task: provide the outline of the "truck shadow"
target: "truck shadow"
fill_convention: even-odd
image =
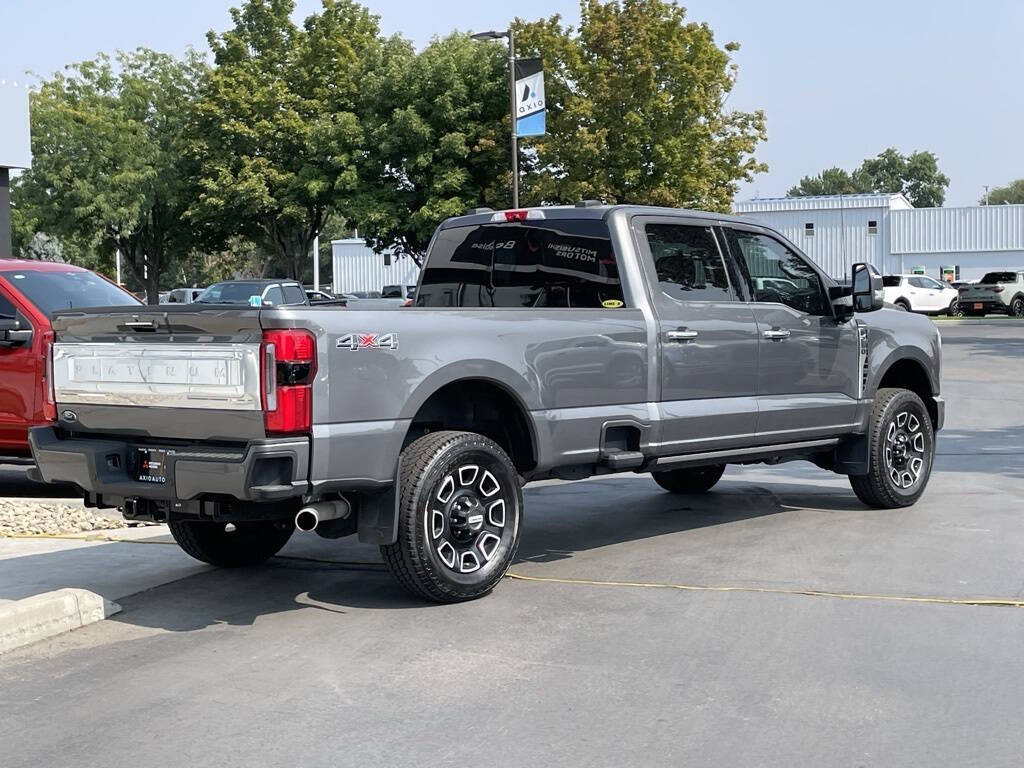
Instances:
[[[527,518],[516,564],[543,564],[572,558],[580,553],[656,537],[679,536],[711,526],[738,524],[800,509],[841,513],[863,508],[849,492],[816,489],[805,484],[772,484],[723,482],[723,491],[698,496],[677,496],[660,491],[649,478],[632,477],[527,489]],[[234,570],[209,570],[119,601],[124,609],[113,621],[176,632],[188,632],[217,625],[246,626],[269,620],[276,614],[309,610],[337,614],[340,618],[353,611],[373,611],[402,609],[460,611],[460,606],[434,605],[409,596],[392,580],[373,549],[345,540],[325,543],[335,548],[331,560],[324,559],[324,542],[290,545],[284,557],[275,558],[264,567]],[[617,557],[612,548],[607,557]]]

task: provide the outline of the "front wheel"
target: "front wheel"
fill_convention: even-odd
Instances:
[[[198,520],[173,520],[168,523],[171,534],[182,550],[196,559],[219,567],[237,567],[257,565],[274,556],[288,541],[294,529],[290,521],[266,521],[227,523]]]
[[[438,602],[460,602],[487,595],[501,579],[514,559],[519,543],[523,504],[519,475],[508,456],[494,441],[472,432],[443,431],[425,435],[403,449],[401,463],[398,535],[396,543],[380,547],[383,558],[392,575],[411,593]]]
[[[859,499],[867,505],[878,508],[896,508],[909,506],[915,503],[925,490],[933,464],[935,443],[933,427],[925,405],[915,393],[908,390],[884,388],[878,391],[874,404],[869,432],[869,473],[850,477],[851,486]]]
[[[711,465],[707,466],[652,472],[652,477],[659,486],[672,493],[703,493],[708,491],[717,483],[724,473],[725,465]]]

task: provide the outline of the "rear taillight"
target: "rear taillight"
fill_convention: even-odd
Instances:
[[[262,353],[262,388],[266,430],[268,433],[289,434],[310,432],[312,423],[312,384],[316,371],[316,340],[312,333],[304,330],[288,329],[264,330]]]
[[[57,414],[55,397],[53,351],[54,335],[53,331],[46,331],[42,337],[44,381],[43,380],[44,391],[43,412],[44,418],[48,421],[56,421]]]
[[[996,293],[1000,293],[1004,291],[1005,287],[1001,285],[998,285],[991,289],[991,290]]]

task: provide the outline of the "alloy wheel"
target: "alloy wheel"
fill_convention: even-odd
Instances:
[[[429,535],[428,541],[439,561],[456,574],[471,574],[487,566],[503,547],[510,544],[515,535],[510,506],[516,503],[514,495],[510,495],[491,471],[477,464],[464,464],[444,476],[434,489],[426,506],[425,527]]]
[[[886,430],[884,454],[885,466],[891,480],[896,487],[903,490],[912,489],[919,481],[927,459],[925,434],[922,423],[915,413],[905,410],[899,412],[890,422]]]

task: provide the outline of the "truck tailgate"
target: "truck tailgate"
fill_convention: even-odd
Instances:
[[[72,432],[109,433],[147,437],[198,440],[241,441],[265,436],[262,408],[260,360],[262,335],[259,309],[197,309],[193,306],[149,308],[127,307],[59,313],[54,316],[55,341],[52,356],[52,376],[60,426]]]

